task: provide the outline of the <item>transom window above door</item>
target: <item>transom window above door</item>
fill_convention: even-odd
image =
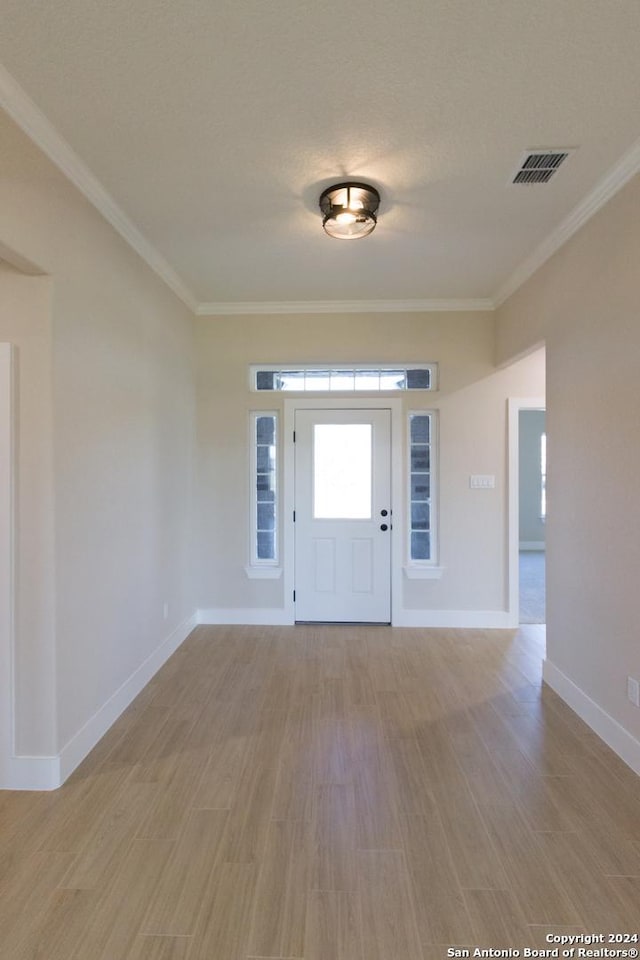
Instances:
[[[280,365],[251,365],[250,370],[251,389],[255,391],[316,392],[367,392],[433,390],[437,389],[437,364],[415,364],[378,365],[374,364],[284,366]]]

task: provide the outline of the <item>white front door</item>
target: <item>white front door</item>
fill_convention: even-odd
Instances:
[[[391,618],[391,496],[390,467],[391,415],[388,409],[319,409],[295,411],[295,617],[297,621],[390,623]]]

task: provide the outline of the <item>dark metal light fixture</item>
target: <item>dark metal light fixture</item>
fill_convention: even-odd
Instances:
[[[380,196],[377,190],[371,186],[363,183],[349,181],[333,185],[324,190],[320,197],[319,205],[323,215],[323,227],[329,236],[339,239],[355,239],[367,236],[374,230],[377,222],[376,214],[380,201]]]

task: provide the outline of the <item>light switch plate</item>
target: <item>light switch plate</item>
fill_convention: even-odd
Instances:
[[[469,484],[471,489],[491,489],[495,488],[495,475],[471,475]]]

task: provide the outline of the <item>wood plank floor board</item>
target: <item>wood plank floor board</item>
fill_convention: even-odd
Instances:
[[[391,739],[408,737],[415,738],[415,723],[407,699],[403,693],[395,691],[379,691],[376,697],[381,719],[382,728],[385,737]]]
[[[38,851],[43,843],[47,844],[49,837],[48,826],[58,814],[66,819],[68,798],[74,795],[66,785],[54,792],[10,792],[14,802],[5,807],[4,817],[0,821],[0,886],[10,858],[20,854],[27,855]]]
[[[350,727],[346,720],[325,720],[317,723],[314,734],[312,748],[314,771],[313,775],[316,783],[347,783],[352,782],[355,774],[352,758],[352,743]]]
[[[243,771],[248,760],[251,741],[250,736],[236,736],[226,735],[216,739],[210,748],[198,787],[193,796],[193,806],[197,808],[220,809],[229,809],[236,795]]]
[[[603,876],[614,878],[640,877],[640,843],[632,841],[618,833],[614,834],[606,832],[600,825],[596,825],[587,832],[581,832],[581,840],[593,856]]]
[[[310,828],[303,821],[272,821],[269,826],[266,845],[260,862],[249,944],[249,954],[262,957],[303,957],[309,883],[307,877],[310,860]]]
[[[176,755],[171,764],[171,773],[166,782],[159,784],[159,788],[148,807],[147,814],[143,819],[138,830],[138,836],[151,839],[176,839],[194,804],[194,798],[198,793],[208,758],[209,751],[202,749],[186,749]]]
[[[546,778],[547,788],[555,804],[572,824],[572,832],[603,833],[633,841],[633,836],[629,837],[624,828],[629,823],[624,819],[617,819],[615,805],[607,802],[603,804],[598,791],[590,791],[588,779],[578,775]],[[611,794],[616,795],[615,781],[611,780]],[[635,834],[638,829],[632,821],[630,825],[632,834]]]
[[[347,652],[346,661],[345,694],[347,702],[350,706],[367,705],[376,705],[375,687],[369,671],[366,655],[353,652]]]
[[[188,936],[194,933],[199,914],[205,900],[209,896],[216,868],[222,856],[223,841],[229,815],[228,811],[208,810],[193,810],[177,839],[173,841],[171,853],[163,870],[141,927],[141,933],[148,935]]]
[[[72,854],[52,852],[40,852],[32,855],[21,862],[13,882],[9,884],[5,884],[0,896],[0,945],[8,959],[19,953],[30,934],[32,928],[38,926],[59,886],[63,882],[72,862]]]
[[[565,751],[554,738],[550,736],[534,717],[520,715],[507,717],[501,715],[495,708],[493,703],[474,704],[469,710],[483,739],[492,751],[498,753],[509,762],[512,758],[518,760],[522,754],[541,776],[548,775],[570,775],[572,771]]]
[[[444,960],[448,946],[545,946],[545,934],[593,932],[636,925],[640,909],[640,781],[540,679],[545,633],[531,626],[521,631],[461,631],[302,625],[294,627],[198,627],[59,791],[38,794],[0,793],[0,960],[16,960]]]
[[[479,811],[442,720],[419,734],[417,739],[424,761],[427,777],[447,839],[461,886],[470,889],[507,889],[507,880],[503,865],[498,857],[486,826]]]
[[[223,858],[226,862],[253,863],[260,859],[266,841],[268,826],[271,819],[273,797],[278,770],[275,758],[267,757],[261,762],[256,762],[255,766],[249,763],[243,772],[237,792],[230,810],[227,825]]]
[[[386,746],[388,777],[395,795],[395,801],[398,811],[405,814],[430,815],[435,814],[435,803],[430,791],[430,786],[420,750],[415,739],[406,738],[389,741]]]
[[[501,719],[489,708],[475,707],[473,711],[458,712],[453,722],[447,721],[447,727],[458,761],[470,780],[478,785],[483,779],[489,789],[496,788],[507,793],[518,806],[528,824],[532,830],[571,831],[574,826],[573,820],[563,808],[555,803],[547,778],[540,773],[515,740],[510,737]]]
[[[400,849],[402,844],[399,824],[397,798],[396,794],[389,784],[389,779],[382,756],[368,758],[367,763],[359,765],[354,782],[356,814],[356,842],[358,850],[369,850]]]
[[[588,757],[583,757],[578,761],[572,757],[571,762],[575,776],[580,779],[606,816],[617,823],[618,830],[624,835],[636,841],[640,840],[640,786],[636,784],[631,786],[612,776],[610,769],[594,754],[590,752]],[[612,780],[616,788],[612,790]]]
[[[356,885],[357,821],[355,795],[355,787],[351,784],[318,784],[315,789],[315,797],[312,842],[310,886],[312,890],[340,892],[353,891]]]
[[[358,924],[357,900],[354,894],[340,891],[315,890],[310,893],[307,912],[305,942],[305,960],[358,960],[362,955]]]
[[[68,955],[68,960],[85,960],[90,957],[94,960],[112,960],[116,957],[127,957],[139,932],[141,924],[171,850],[171,842],[162,840],[134,840],[129,847],[109,885],[102,890],[88,923],[81,931],[76,939],[75,950]]]
[[[549,834],[536,834],[529,826],[518,806],[493,786],[489,790],[486,783],[475,779],[471,785],[478,807],[508,879],[508,889],[517,896],[526,924],[579,924],[582,920],[560,882],[552,861],[543,854],[536,841],[538,836],[553,836]],[[558,838],[564,834],[553,834]]]
[[[528,944],[529,932],[516,897],[509,891],[481,890],[465,890],[464,901],[472,923],[475,943],[484,948],[489,947],[497,948],[522,947]]]
[[[412,889],[420,940],[424,944],[439,945],[474,941],[474,932],[461,887],[459,883],[446,833],[437,815],[423,816],[401,816],[401,823],[406,861]]]
[[[549,949],[550,946],[555,946],[555,943],[551,944],[547,939],[548,936],[574,936],[587,933],[587,929],[583,926],[551,925],[528,925],[528,936],[526,942],[531,944],[534,948],[541,949]]]
[[[95,890],[79,889],[57,889],[49,899],[43,913],[38,919],[32,918],[29,924],[22,925],[24,937],[19,945],[10,946],[10,941],[3,938],[3,949],[12,951],[10,960],[67,960],[73,953],[77,943],[83,932],[87,928],[98,905],[99,894]]]
[[[308,703],[308,710],[304,708],[294,708],[290,713],[287,729],[279,753],[277,774],[271,814],[272,819],[303,820],[310,820],[312,815],[314,790],[314,773],[312,719],[313,707]]]
[[[133,775],[135,779],[143,782],[164,783],[172,777],[181,756],[189,743],[189,735],[197,722],[200,711],[191,706],[191,715],[169,720],[161,726],[154,741],[136,763]]]
[[[191,946],[191,937],[168,937],[138,936],[134,941],[127,960],[186,960]]]
[[[126,780],[113,800],[96,820],[93,831],[84,836],[81,850],[75,858],[64,882],[64,886],[73,889],[91,889],[105,886],[109,883],[130,843],[136,836],[140,825],[150,805],[155,799],[158,788],[157,784]]]
[[[187,960],[211,960],[218,957],[228,960],[245,960],[248,953],[248,943],[253,910],[258,869],[256,863],[222,863],[216,872],[211,896],[203,906],[187,955]]]
[[[424,960],[418,935],[415,911],[403,852],[390,850],[371,850],[358,852],[358,876],[359,930],[363,960]]]
[[[143,759],[148,751],[152,751],[156,747],[161,748],[163,728],[172,721],[171,712],[164,703],[160,702],[160,698],[155,697],[142,713],[136,722],[132,723],[108,755],[107,760],[109,767],[129,767]]]
[[[77,780],[66,784],[57,791],[38,795],[39,803],[32,806],[27,817],[20,820],[15,830],[9,829],[0,842],[0,853],[12,849],[30,853],[42,850],[65,852],[75,852],[80,849],[85,838],[93,831],[96,822],[112,802],[131,772],[130,768],[116,769],[100,769],[83,780]]]
[[[637,879],[613,880],[602,876],[598,868],[598,864],[578,835],[570,834],[537,834],[537,842],[548,862],[552,864],[574,905],[581,924],[599,932],[637,932],[638,918],[640,914],[640,884]]]

